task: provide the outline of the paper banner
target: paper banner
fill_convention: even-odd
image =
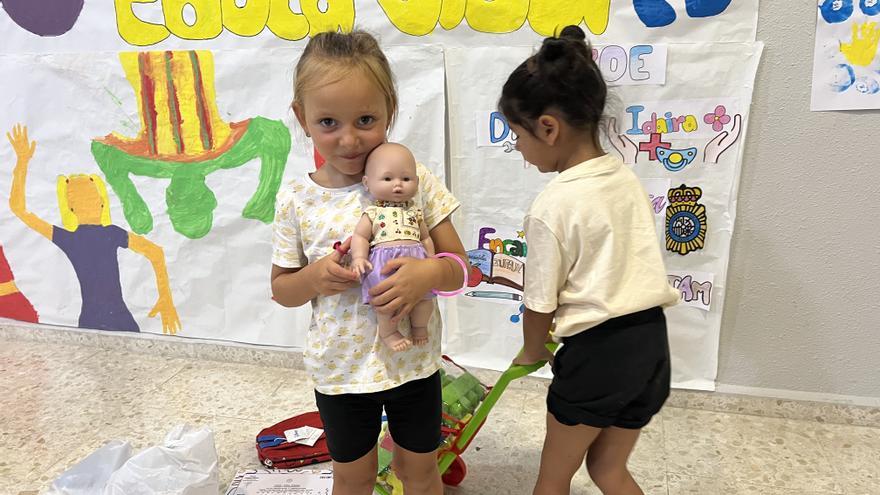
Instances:
[[[880,60],[877,56],[880,42],[880,3],[876,0],[819,0],[815,44],[811,108],[815,111],[833,110],[880,109]]]

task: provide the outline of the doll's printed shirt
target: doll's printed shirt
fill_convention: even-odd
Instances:
[[[421,241],[419,223],[422,218],[421,209],[415,206],[411,200],[404,203],[399,203],[376,200],[373,205],[366,208],[364,212],[370,219],[372,223],[372,233],[371,246],[391,241],[410,240]]]
[[[349,393],[368,393],[390,389],[407,382],[431,376],[440,366],[441,319],[436,304],[428,326],[429,344],[394,353],[378,337],[376,318],[372,307],[361,302],[361,288],[357,286],[333,296],[319,296],[312,300],[312,314],[310,326],[305,339],[304,362],[319,392],[330,395]],[[326,188],[316,184],[307,174],[297,177],[283,186],[278,193],[273,231],[273,264],[285,268],[299,268],[319,260],[333,251],[333,244],[352,235],[363,213],[374,201],[360,183],[342,188]],[[420,208],[429,231],[453,213],[461,205],[439,179],[420,163],[417,167],[419,190],[412,203]],[[401,333],[409,335],[409,322],[405,319],[400,326]]]

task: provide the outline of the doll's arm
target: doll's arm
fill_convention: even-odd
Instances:
[[[420,238],[424,246],[428,256],[432,256],[436,253],[434,243],[430,235],[430,233],[423,219],[419,219]]]
[[[351,247],[352,267],[357,274],[362,276],[366,272],[372,270],[372,266],[368,260],[370,245],[370,238],[372,234],[372,222],[368,214],[363,214],[356,227],[352,239]]]

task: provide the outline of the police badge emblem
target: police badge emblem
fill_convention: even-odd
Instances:
[[[666,250],[684,255],[704,247],[707,225],[707,219],[705,206],[697,202],[702,197],[702,190],[698,187],[689,187],[683,184],[679,187],[668,190],[669,205],[666,211]]]

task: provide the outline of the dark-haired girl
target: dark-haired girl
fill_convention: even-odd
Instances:
[[[615,156],[602,151],[598,132],[607,97],[606,85],[580,27],[568,25],[558,36],[545,39],[539,51],[520,65],[505,82],[498,107],[518,136],[517,150],[543,173],[559,173],[534,200],[524,222],[529,247],[525,278],[524,348],[513,363],[526,365],[553,358],[553,378],[547,396],[547,429],[535,495],[569,494],[572,477],[585,461],[589,474],[604,495],[639,495],[643,493],[627,469],[627,461],[642,429],[661,408],[669,393],[670,369],[666,322],[662,308],[676,303],[680,295],[668,284],[648,197],[636,175]],[[563,346],[554,358],[544,346],[548,334]]]

